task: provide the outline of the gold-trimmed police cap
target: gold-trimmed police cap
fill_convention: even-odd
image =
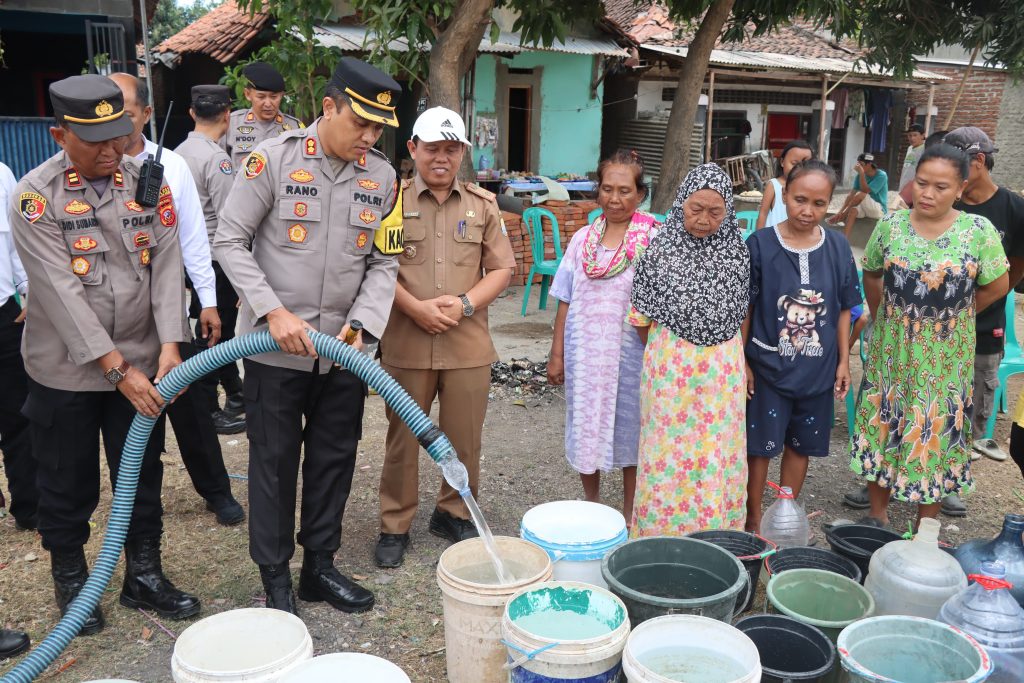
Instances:
[[[131,134],[133,130],[132,121],[125,115],[123,96],[119,87],[109,78],[95,74],[86,74],[69,77],[51,84],[49,88],[51,102],[57,122],[67,127],[83,140],[89,142],[100,142]]]
[[[365,119],[393,127],[399,126],[395,110],[402,94],[402,88],[392,77],[367,63],[352,57],[345,57],[338,64],[328,84],[338,88],[347,98],[354,113]]]

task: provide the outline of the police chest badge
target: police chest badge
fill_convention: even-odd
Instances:
[[[73,247],[79,251],[90,251],[98,246],[98,242],[88,236],[82,236],[74,242]]]
[[[247,158],[245,162],[245,177],[250,180],[259,176],[263,171],[266,165],[266,158],[261,154],[257,152],[252,152]]]
[[[160,189],[160,196],[157,207],[161,224],[165,227],[170,227],[174,225],[176,221],[176,215],[173,206],[173,198],[169,187],[165,185]]]
[[[74,199],[64,206],[65,213],[73,215],[81,215],[88,212],[92,209],[91,205],[79,199]]]
[[[301,218],[306,216],[308,212],[308,205],[303,202],[296,202],[293,209],[294,215]]]
[[[133,212],[143,212],[144,208],[135,200],[130,200],[125,202],[125,207],[129,210]]]
[[[417,248],[413,245],[408,245],[404,247],[403,254],[407,259],[414,259],[417,253]]]
[[[71,267],[73,272],[80,277],[88,274],[91,268],[90,262],[85,257],[77,257],[71,260]]]
[[[44,213],[47,202],[45,198],[37,193],[25,192],[20,195],[19,205],[22,216],[31,223],[36,222]]]
[[[220,172],[227,175],[231,175],[233,172],[233,167],[230,161],[225,159],[220,162],[219,167]]]
[[[236,130],[242,134],[251,134],[254,130],[254,126],[239,126]]]
[[[380,189],[380,183],[369,179],[358,179],[357,184],[362,188],[368,191],[374,191]]]
[[[308,231],[302,224],[293,224],[288,231],[288,237],[290,242],[297,243],[304,243],[306,240],[308,235]]]
[[[137,248],[146,247],[150,247],[151,240],[150,235],[146,232],[139,231],[135,233],[132,238],[134,244]]]
[[[369,209],[363,209],[358,216],[364,223],[368,224],[372,224],[376,218],[374,212]]]
[[[289,174],[290,179],[298,183],[310,183],[314,178],[313,174],[304,169],[297,169]]]

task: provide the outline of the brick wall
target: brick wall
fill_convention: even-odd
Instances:
[[[511,283],[518,286],[524,285],[533,261],[530,238],[525,232],[525,224],[519,214],[503,211],[502,213],[517,265]],[[555,215],[559,228],[561,246],[563,251],[574,233],[586,225],[589,212],[598,207],[595,201],[589,200],[572,201],[566,205],[556,206],[545,203],[538,206],[549,210]],[[555,258],[551,228],[548,221],[544,219],[545,235],[545,259]],[[535,276],[534,283],[540,282],[540,276]]]
[[[995,165],[993,171],[994,179],[999,183],[1018,191],[1024,190],[1024,151],[1024,81],[1014,85],[1009,79],[1004,89],[995,136],[995,144],[999,151],[995,156]]]
[[[1007,81],[1005,72],[991,69],[975,68],[968,79],[954,117],[949,127],[951,129],[963,126],[978,126],[994,139],[996,135],[1004,91]],[[948,77],[953,80],[937,83],[935,89],[934,106],[938,107],[938,115],[933,121],[933,131],[942,126],[950,110],[964,72],[964,67],[937,66],[926,64],[921,67]],[[908,98],[908,106],[915,105],[922,110],[927,106],[928,96],[927,88],[912,91]]]

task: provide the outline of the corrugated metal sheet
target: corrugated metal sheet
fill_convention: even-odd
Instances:
[[[855,75],[871,76],[883,78],[891,77],[891,71],[872,66],[834,58],[814,57],[804,57],[784,54],[735,50],[716,50],[712,51],[710,64],[720,66],[738,66],[759,68],[771,70],[785,70],[818,73],[845,74],[852,71]],[[682,57],[687,56],[688,48],[649,43],[645,43],[640,46],[650,51]],[[947,81],[951,78],[930,71],[915,69],[913,73],[913,80],[930,81]]]
[[[609,38],[587,38],[568,36],[564,42],[559,41],[549,47],[525,45],[520,44],[521,37],[518,33],[501,32],[497,42],[492,43],[488,33],[480,43],[479,52],[486,53],[515,54],[532,51],[549,51],[574,54],[629,57],[629,53]],[[361,26],[330,24],[315,26],[314,34],[319,43],[328,47],[335,47],[344,52],[365,52],[364,44],[373,44],[375,36],[367,34],[367,29]],[[405,40],[391,42],[391,48],[400,51],[407,51],[408,45]]]
[[[16,178],[20,178],[55,154],[59,149],[48,131],[54,124],[53,118],[0,117],[0,160],[10,167]]]
[[[660,175],[667,133],[668,117],[650,119],[636,119],[625,122],[616,135],[615,146],[620,148],[634,149],[642,156],[646,173],[650,176],[656,185]],[[689,167],[694,167],[702,163],[705,139],[704,124],[695,123],[691,129],[691,142],[689,160]]]

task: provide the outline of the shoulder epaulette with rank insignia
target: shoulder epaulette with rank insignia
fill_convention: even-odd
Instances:
[[[487,190],[474,183],[466,183],[465,186],[468,191],[489,201],[492,201],[496,199],[496,195],[494,193]]]
[[[82,182],[81,177],[77,171],[73,168],[69,168],[65,173],[66,185],[69,188],[77,188],[82,186]]]
[[[115,187],[119,188],[123,188],[124,186],[123,174],[120,170],[116,170],[113,175],[113,182]]]

